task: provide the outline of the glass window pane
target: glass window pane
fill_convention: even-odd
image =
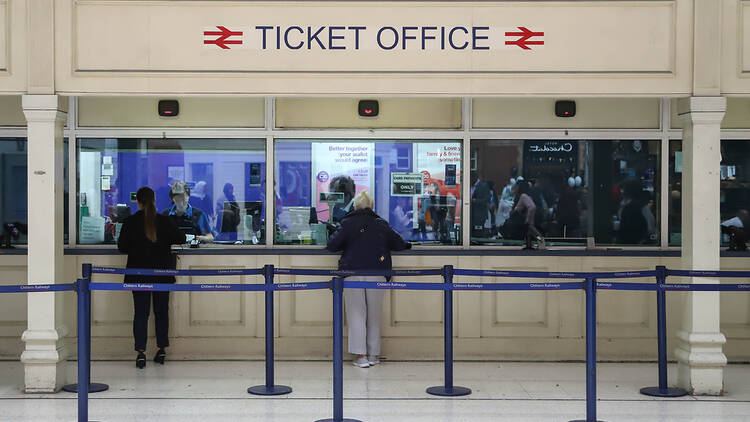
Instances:
[[[721,159],[719,171],[720,185],[720,201],[719,206],[722,225],[721,230],[721,245],[734,249],[745,250],[748,238],[746,229],[750,224],[750,217],[747,212],[750,208],[750,140],[722,140],[721,145]],[[681,246],[681,183],[683,168],[682,141],[670,141],[670,172],[669,176],[670,190],[669,218],[670,234],[670,246]]]
[[[0,225],[0,234],[3,238],[3,244],[9,238],[12,244],[27,245],[26,226],[28,219],[28,198],[27,173],[28,147],[26,138],[0,138],[0,205]],[[63,178],[64,194],[63,198],[64,240],[66,244],[68,240],[68,156],[67,140],[65,138],[63,148]],[[9,223],[12,227],[6,227]]]
[[[682,141],[678,140],[673,140],[669,142],[669,191],[668,208],[669,246],[681,246],[681,188],[683,168]]]
[[[352,199],[358,193],[368,190],[373,197],[376,213],[386,220],[406,240],[423,244],[457,245],[461,243],[461,141],[357,140],[277,140],[275,144],[276,244],[326,244],[329,229],[333,230],[352,207]]]
[[[544,237],[548,246],[585,246],[591,241],[601,245],[657,245],[659,240],[659,141],[619,140],[590,141],[560,140],[474,140],[472,144],[471,157],[476,159],[476,168],[471,171],[471,238],[473,244],[527,246],[527,239],[534,245],[539,234]]]
[[[139,211],[133,195],[143,185],[155,190],[157,211],[171,216],[184,233],[200,236],[201,241],[229,244],[261,244],[265,242],[264,208],[265,200],[265,141],[250,139],[78,139],[78,217],[79,221],[78,244],[115,243],[122,223],[127,216]],[[184,210],[176,205],[170,196],[170,186],[177,182],[186,182],[189,191],[186,195],[174,197],[179,204],[186,198]]]

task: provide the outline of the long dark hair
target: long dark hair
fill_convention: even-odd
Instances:
[[[136,200],[143,206],[144,216],[144,225],[145,235],[151,242],[156,242],[157,238],[156,229],[156,218],[155,195],[152,189],[144,186],[139,189],[136,194]]]

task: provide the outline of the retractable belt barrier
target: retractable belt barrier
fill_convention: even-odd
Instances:
[[[470,389],[453,385],[453,338],[452,315],[454,291],[531,291],[584,290],[586,295],[586,417],[585,422],[596,422],[596,290],[655,291],[657,298],[659,387],[642,388],[640,393],[663,397],[674,397],[687,394],[685,390],[667,387],[666,334],[666,291],[714,292],[725,291],[750,291],[750,284],[700,284],[666,283],[667,276],[718,278],[750,278],[750,271],[724,271],[670,270],[660,265],[654,270],[604,273],[600,272],[552,272],[455,269],[451,266],[424,270],[360,271],[284,268],[274,268],[271,264],[257,269],[177,270],[130,269],[92,266],[84,263],[83,278],[71,284],[0,286],[0,293],[21,293],[78,290],[78,384],[74,386],[78,394],[78,422],[88,422],[88,394],[97,385],[90,382],[91,290],[126,291],[237,291],[265,292],[266,308],[266,384],[248,388],[249,393],[261,395],[276,395],[290,393],[292,388],[274,384],[273,291],[331,289],[333,299],[333,418],[316,422],[360,422],[354,419],[343,419],[343,292],[345,288],[442,291],[444,298],[444,364],[445,376],[444,385],[428,388],[427,393],[440,396],[457,396],[471,394]],[[91,283],[92,274],[159,276],[203,276],[207,277],[249,275],[264,275],[265,284],[211,283],[173,284],[147,283]],[[575,280],[579,281],[512,283],[453,282],[453,276],[520,278]],[[374,276],[406,278],[441,275],[444,282],[364,281],[346,281],[347,276]],[[330,281],[274,283],[274,275],[319,276],[331,277]],[[601,281],[629,278],[646,278],[655,277],[656,283]]]
[[[22,293],[45,292],[75,291],[77,284],[75,283],[69,283],[67,284],[37,284],[15,285],[4,285],[0,286],[0,293]]]

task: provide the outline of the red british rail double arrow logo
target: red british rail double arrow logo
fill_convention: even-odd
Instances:
[[[229,39],[236,36],[243,37],[243,31],[232,31],[223,26],[215,26],[220,31],[204,31],[203,33],[204,37],[211,37],[216,36],[219,38],[211,39],[204,39],[203,43],[206,45],[214,44],[223,49],[230,49],[229,45],[239,45],[243,44],[243,39]]]
[[[544,40],[530,40],[531,38],[544,36],[544,32],[535,32],[530,30],[525,27],[518,27],[520,32],[509,31],[504,33],[506,37],[521,37],[517,39],[509,41],[505,41],[505,45],[515,45],[525,50],[531,50],[531,45],[544,45]]]

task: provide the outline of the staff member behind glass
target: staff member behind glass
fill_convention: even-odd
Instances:
[[[392,270],[391,251],[398,251],[411,248],[411,244],[405,241],[381,218],[373,210],[373,200],[367,192],[362,192],[354,198],[353,209],[342,219],[340,228],[332,235],[327,244],[327,249],[334,252],[343,251],[339,264],[339,270]],[[381,323],[383,291],[375,289],[344,289],[344,296],[348,326],[348,351],[358,356],[353,361],[354,366],[365,368],[378,364],[381,349],[380,328]],[[348,276],[347,281],[368,281],[372,282],[385,281],[384,276]]]
[[[170,245],[185,243],[186,237],[167,216],[160,215],[156,212],[154,191],[147,187],[142,187],[135,193],[139,211],[127,218],[123,224],[118,241],[118,250],[128,255],[126,268],[159,269],[175,269],[175,263],[170,249]],[[133,291],[134,308],[133,331],[135,350],[138,354],[136,360],[136,367],[143,368],[146,364],[145,354],[150,303],[153,301],[156,337],[158,350],[154,358],[155,362],[163,364],[166,353],[164,349],[169,346],[168,330],[169,326],[168,314],[169,300],[169,292]],[[174,276],[147,276],[125,275],[124,283],[175,283]]]
[[[210,243],[214,241],[214,237],[206,214],[200,209],[193,207],[189,204],[190,189],[186,182],[175,182],[172,186],[169,193],[171,199],[173,203],[172,207],[163,211],[162,214],[168,216],[178,227],[185,234],[194,236],[199,241],[203,243]]]

